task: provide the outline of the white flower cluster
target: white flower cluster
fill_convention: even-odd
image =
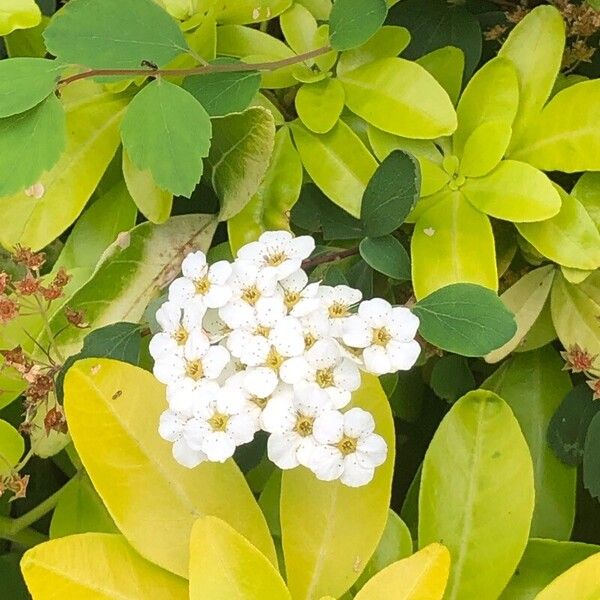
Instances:
[[[388,446],[376,432],[372,415],[359,407],[342,412],[361,383],[360,369],[379,375],[412,368],[421,350],[414,338],[420,321],[405,307],[393,307],[382,298],[361,302],[361,292],[344,285],[331,287],[309,282],[301,263],[314,249],[314,240],[308,236],[294,238],[288,231],[265,232],[258,240],[242,247],[235,262],[219,261],[209,266],[202,251],[189,254],[182,263],[182,276],[170,284],[168,300],[157,310],[156,319],[162,329],[151,341],[150,352],[155,360],[154,375],[167,386],[168,409],[161,415],[159,434],[173,444],[173,455],[178,462],[191,468],[206,460],[223,462],[232,456],[237,446],[251,441],[258,430],[269,432],[268,457],[283,470],[302,465],[312,470],[320,480],[340,480],[348,486],[361,486],[372,480],[375,468],[385,461]]]

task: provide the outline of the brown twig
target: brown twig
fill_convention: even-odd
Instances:
[[[305,269],[313,268],[321,264],[337,261],[350,256],[357,255],[359,251],[358,247],[353,248],[331,253],[325,254],[320,255],[314,258],[304,260],[302,264],[302,268]]]

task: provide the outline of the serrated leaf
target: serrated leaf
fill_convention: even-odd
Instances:
[[[514,316],[502,303],[496,294],[490,290],[479,285],[459,283],[447,286],[432,293],[415,304],[413,311],[421,321],[419,331],[427,341],[445,350],[465,356],[483,356],[512,338],[516,330]]]
[[[128,108],[121,126],[121,132],[124,148],[132,162],[140,170],[150,170],[154,180],[159,187],[174,194],[190,197],[203,172],[203,157],[208,156],[212,131],[210,118],[198,101],[190,94],[181,88],[169,82],[156,80],[151,83],[135,96]],[[152,127],[146,126],[149,114],[153,117]]]
[[[442,421],[425,455],[419,501],[419,545],[424,546],[442,539],[450,552],[452,568],[445,598],[452,600],[467,598],[495,599],[512,576],[527,543],[534,502],[533,468],[528,448],[517,421],[505,401],[489,391],[471,391],[456,403]]]
[[[3,174],[0,183],[0,198],[20,191],[37,182],[44,172],[49,171],[57,162],[65,147],[65,113],[59,100],[55,96],[51,96],[30,110],[0,120],[0,170]]]
[[[19,433],[11,424],[4,420],[0,420],[0,476],[5,476],[9,475],[11,471],[17,464],[23,455],[25,448],[24,439]]]
[[[97,69],[139,69],[144,61],[163,67],[188,48],[183,34],[175,21],[157,4],[151,0],[103,0],[99,2],[92,0],[75,0],[62,8],[54,17],[43,34],[49,52],[55,56],[63,63],[78,64]]]
[[[400,150],[395,150],[386,157],[378,167],[369,182],[363,196],[361,208],[361,218],[366,234],[370,236],[382,236],[392,232],[400,226],[414,206],[419,196],[420,184],[420,173],[418,164],[411,155]]]
[[[355,48],[368,41],[383,24],[387,15],[387,5],[385,0],[336,0],[329,15],[330,33],[330,44],[336,50],[341,51]]]
[[[329,78],[315,83],[302,85],[295,96],[295,105],[299,118],[307,128],[316,133],[327,133],[335,126],[342,112],[344,105],[344,89],[338,79]]]
[[[140,554],[180,576],[188,577],[189,537],[194,523],[199,516],[210,515],[221,517],[244,535],[273,562],[275,554],[265,521],[241,473],[232,461],[226,464],[205,463],[192,470],[178,465],[171,454],[171,446],[157,435],[159,416],[166,406],[164,387],[147,371],[113,360],[92,358],[80,361],[68,373],[65,383],[65,409],[75,447],[89,476],[118,527]],[[222,498],[235,498],[235,503],[223,503]],[[123,464],[127,465],[127,477],[123,477]]]
[[[86,533],[52,540],[36,546],[26,552],[21,561],[21,568],[28,588],[33,597],[39,599],[58,597],[86,598],[90,600],[116,598],[131,600],[138,598],[157,600],[168,598],[175,600],[183,600],[188,597],[186,581],[152,564],[136,553],[123,536],[103,533]]]
[[[268,168],[274,145],[275,125],[271,112],[261,107],[253,107],[243,112],[213,120],[213,142],[207,161],[210,168],[212,185],[220,200],[221,208],[218,219],[224,221],[233,217],[243,209],[257,191]]]
[[[367,237],[362,240],[359,247],[361,257],[375,270],[394,279],[401,280],[410,280],[411,275],[409,255],[398,239],[391,235],[386,235],[381,237]]]
[[[53,92],[60,75],[61,66],[55,61],[39,58],[22,57],[9,59],[0,61],[0,118],[8,117],[28,110],[40,103]]]
[[[4,0],[0,9],[0,35],[3,36],[9,34],[15,30],[22,29],[26,29],[37,26],[40,22],[42,17],[41,12],[34,0]]]

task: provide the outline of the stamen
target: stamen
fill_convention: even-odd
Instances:
[[[209,280],[207,274],[200,279],[195,281],[195,288],[197,293],[201,295],[205,294],[210,290],[211,284]]]
[[[391,335],[384,326],[373,330],[372,339],[372,343],[375,345],[383,346],[385,347],[393,337]]]
[[[244,289],[241,296],[242,300],[251,305],[254,306],[259,299],[261,295],[256,285],[252,286]]]
[[[333,368],[329,367],[324,369],[317,370],[315,377],[315,381],[321,388],[325,388],[330,387],[334,385],[334,379]]]
[[[213,431],[226,431],[227,425],[229,420],[229,416],[219,413],[215,413],[208,421],[209,425],[212,427]]]
[[[312,434],[313,430],[313,426],[314,418],[304,415],[298,415],[297,421],[294,430],[302,437],[306,437]]]
[[[195,381],[197,381],[204,377],[204,372],[202,362],[198,359],[199,360],[188,361],[186,364],[186,375]]]
[[[336,446],[344,456],[351,454],[356,452],[357,446],[357,439],[346,436],[344,436],[340,442]]]

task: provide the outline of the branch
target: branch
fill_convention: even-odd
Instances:
[[[91,69],[59,80],[57,85],[61,87],[82,79],[104,76],[136,76],[143,75],[151,77],[168,76],[185,76],[199,74],[230,72],[263,71],[273,71],[288,66],[300,63],[327,53],[332,50],[328,45],[302,54],[274,61],[257,63],[231,63],[202,65],[187,69],[158,69],[150,68],[128,69]]]
[[[321,264],[337,261],[350,256],[357,255],[359,251],[358,247],[332,253],[320,255],[312,259],[308,259],[304,260],[302,264],[302,268],[305,269],[313,268]]]

